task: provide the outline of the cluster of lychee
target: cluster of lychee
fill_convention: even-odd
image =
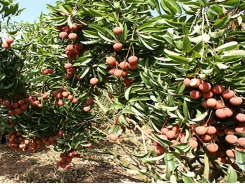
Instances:
[[[15,40],[11,37],[6,38],[3,42],[2,45],[3,48],[8,49],[12,46],[11,45],[14,41]]]
[[[177,125],[173,125],[175,126],[163,127],[161,130],[161,134],[158,134],[158,136],[162,139],[168,140],[172,142],[172,143],[171,147],[175,146],[181,143],[186,143],[187,141],[185,133],[182,132],[182,128],[181,128]],[[155,151],[158,156],[164,154],[166,150],[157,142],[153,142],[153,144],[155,147]],[[198,145],[198,143],[195,137],[190,137],[188,141],[189,146],[193,147],[191,148],[196,148]],[[145,132],[146,134],[151,135],[152,131],[152,129],[146,129]]]
[[[7,135],[8,141],[9,146],[13,149],[17,151],[25,151],[23,152],[29,151],[34,153],[36,152],[45,146],[49,146],[56,143],[56,139],[60,138],[62,136],[63,132],[63,130],[61,130],[56,134],[58,135],[49,138],[45,138],[31,137],[33,138],[22,137],[21,132],[17,131],[12,132]]]
[[[202,106],[206,108],[211,108],[215,109],[215,114],[218,118],[222,119],[232,117],[234,113],[233,108],[233,107],[237,107],[241,105],[243,103],[243,99],[240,97],[236,96],[234,91],[229,89],[224,89],[224,87],[223,86],[218,84],[213,86],[209,83],[203,80],[197,79],[195,78],[191,79],[187,78],[183,81],[186,86],[186,87],[191,89],[190,93],[190,97],[193,99],[201,99],[203,96],[204,100],[202,102]],[[242,113],[237,112],[236,119],[237,121],[241,122],[245,121],[245,114],[240,114]]]
[[[60,161],[59,161],[56,163],[57,167],[65,168],[67,170],[71,169],[71,167],[70,163],[71,163],[73,158],[76,157],[80,157],[80,153],[79,155],[76,151],[71,152],[69,153],[70,152],[61,153],[60,156],[61,157]]]
[[[34,107],[40,108],[42,106],[41,103],[41,102],[37,97],[26,94],[22,97],[21,95],[17,94],[15,94],[12,102],[9,100],[4,100],[0,99],[0,103],[8,109],[8,112],[7,112],[9,116],[18,116],[24,113],[25,111],[29,106],[30,104],[33,108]]]
[[[78,36],[77,35],[76,31],[83,28],[83,24],[78,25],[73,23],[71,28],[69,25],[56,27],[62,32],[59,33],[59,37],[62,39],[67,39],[67,38],[72,42],[66,47],[65,52],[66,54],[70,60],[75,60],[77,55],[79,55],[80,54],[83,47],[84,46],[80,43],[75,43],[76,40]]]

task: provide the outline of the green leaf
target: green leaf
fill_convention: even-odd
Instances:
[[[172,153],[165,153],[164,160],[166,164],[166,170],[167,170],[166,172],[167,176],[166,176],[167,178],[171,176],[172,171],[174,171],[176,167],[176,162],[175,164],[174,158]]]
[[[165,5],[166,5],[173,15],[175,15],[177,13],[181,14],[182,12],[181,8],[178,3],[177,3],[173,0],[164,0]]]
[[[186,58],[181,56],[171,55],[167,55],[168,57],[177,62],[183,64],[185,64],[189,62],[189,59]]]
[[[123,42],[127,41],[128,37],[127,39],[128,35],[128,30],[126,22],[123,27],[122,40]]]
[[[118,120],[119,122],[124,124],[125,126],[129,126],[129,124],[125,118],[123,114],[120,114],[118,118]]]
[[[229,165],[226,178],[226,182],[229,183],[233,183],[237,182],[237,173],[236,172],[231,165]]]
[[[195,181],[189,177],[185,176],[182,176],[182,178],[185,184],[186,183],[195,183]]]
[[[61,3],[59,3],[58,6],[59,8],[64,14],[69,15],[69,12],[63,7]]]
[[[230,42],[224,44],[220,46],[215,49],[217,51],[226,50],[224,51],[231,50],[236,50],[238,47],[238,42],[234,41]]]
[[[111,40],[103,35],[99,32],[98,31],[98,35],[104,40],[111,43],[115,43],[115,41]]]
[[[87,75],[87,73],[91,70],[89,69],[91,68],[87,67],[85,68],[79,73],[79,77],[82,78]]]
[[[236,56],[236,57],[240,56],[241,57],[245,57],[245,51],[243,50],[233,50],[231,51],[224,51],[222,55],[220,56],[223,58],[227,58]]]
[[[188,37],[189,36],[185,36],[183,39],[183,52],[187,53],[188,52],[192,49],[191,47],[191,43]]]
[[[235,151],[236,155],[236,162],[240,169],[243,169],[241,170],[245,171],[245,152],[243,151],[236,151],[238,150]]]
[[[183,107],[183,111],[185,118],[185,119],[189,119],[189,112],[187,104],[185,100],[184,99]]]
[[[206,111],[206,112],[193,119],[190,120],[196,122],[203,120],[208,114],[208,111]]]
[[[124,95],[126,100],[129,100],[129,97],[132,87],[131,85],[129,88],[127,88]]]
[[[210,168],[209,162],[209,158],[205,153],[204,156],[204,166],[203,177],[208,180],[209,178],[210,170],[209,166]]]
[[[215,28],[221,28],[225,26],[227,26],[227,24],[230,20],[230,18],[231,17],[228,16],[224,17],[215,21],[213,25]]]
[[[146,43],[140,36],[139,38],[140,40],[144,46],[150,50],[154,50],[154,48],[153,48]]]
[[[130,98],[129,102],[141,101],[145,101],[152,100],[148,97],[135,97],[131,99]]]

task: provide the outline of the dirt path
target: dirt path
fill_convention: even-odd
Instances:
[[[51,146],[37,153],[31,153],[15,152],[5,144],[0,145],[0,183],[22,183],[27,182],[44,183],[48,182],[71,183],[102,183],[135,182],[139,182],[135,176],[130,175],[116,164],[117,162],[113,157],[109,155],[105,155],[98,153],[90,156],[90,160],[85,160],[81,158],[74,158],[72,162],[72,169],[68,170],[62,169],[56,167],[56,162],[60,160],[59,153],[55,152]]]

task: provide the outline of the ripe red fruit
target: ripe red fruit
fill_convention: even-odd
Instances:
[[[54,70],[51,68],[49,68],[47,69],[49,74],[53,74]]]
[[[62,100],[58,100],[58,104],[59,106],[63,106],[64,105],[64,101]]]
[[[109,74],[114,75],[114,74],[116,70],[116,68],[112,68],[110,69],[109,70]]]
[[[198,135],[202,135],[206,134],[208,129],[206,128],[208,127],[201,126],[197,126],[195,129],[195,130]]]
[[[198,142],[197,141],[193,139],[189,139],[189,144],[193,149],[198,147]]]
[[[231,158],[234,158],[235,156],[235,152],[233,150],[229,149],[227,150],[226,151],[226,155]]]
[[[91,78],[90,80],[90,84],[94,85],[98,84],[99,81],[98,78]]]
[[[211,84],[206,82],[204,82],[202,83],[197,87],[203,92],[207,92],[211,90]]]
[[[201,98],[201,92],[197,90],[192,90],[190,93],[190,97],[193,99],[197,99]]]
[[[207,130],[207,134],[213,135],[214,134],[217,132],[217,128],[213,126],[209,126]]]
[[[125,61],[124,61],[120,63],[119,66],[122,70],[124,70],[128,68],[129,67],[129,63]]]
[[[73,67],[74,66],[70,63],[66,63],[64,66],[65,69],[69,69]]]
[[[212,98],[213,96],[213,92],[211,91],[207,92],[202,92],[202,96],[205,98]]]
[[[69,39],[73,41],[77,39],[77,34],[75,33],[70,33],[68,36]]]
[[[226,118],[227,117],[226,113],[224,109],[217,109],[215,112],[216,116],[221,119]]]
[[[162,128],[161,131],[163,135],[166,135],[166,132],[170,130],[167,128]]]
[[[78,28],[79,27],[75,24],[72,24],[72,27],[70,28],[72,31],[76,31]]]
[[[215,107],[217,103],[217,100],[213,98],[209,98],[209,100],[208,98],[206,102],[207,106],[208,107]]]
[[[244,147],[245,145],[245,137],[240,137],[242,138],[238,138],[237,143],[240,145],[238,146]]]
[[[166,132],[166,135],[168,139],[174,139],[176,134],[175,131],[170,130]]]
[[[128,66],[130,70],[136,70],[138,67],[138,63],[132,64],[133,63],[129,63],[129,66]]]
[[[216,85],[212,87],[212,92],[216,94],[221,94],[224,90],[223,86],[221,85]]]
[[[106,63],[110,66],[116,66],[116,62],[117,62],[115,58],[110,56],[111,57],[107,57],[106,59]]]
[[[223,130],[224,132],[224,134],[229,135],[233,134],[234,132],[234,127],[228,127]]]
[[[115,69],[114,74],[115,77],[120,78],[122,75],[123,71],[119,69]]]
[[[231,99],[229,100],[232,105],[237,106],[241,105],[243,101],[241,97],[231,97],[233,98],[229,98]]]
[[[66,165],[65,168],[67,170],[71,169],[71,165]]]
[[[68,35],[68,33],[66,32],[61,32],[60,31],[59,36],[61,39],[66,39]]]
[[[94,102],[92,98],[90,98],[86,100],[86,102],[87,104],[92,106],[93,104],[94,106]]]
[[[136,56],[131,56],[128,58],[128,62],[132,64],[136,64],[138,61],[138,57]]]
[[[78,99],[76,98],[72,98],[71,102],[74,104],[76,104],[78,101]],[[68,95],[68,97],[69,97],[69,96]]]
[[[191,81],[191,79],[187,78],[185,78],[183,82],[187,88],[188,86],[189,88],[189,85]]]
[[[212,140],[213,136],[214,135],[205,134],[200,136],[202,137],[201,138],[203,142],[207,142]]]
[[[212,153],[217,152],[219,147],[218,146],[216,143],[211,143],[206,146],[206,147],[208,151]]]
[[[120,27],[117,27],[113,28],[113,30],[114,34],[118,35],[122,34],[122,28]]]
[[[62,93],[63,98],[64,97],[68,97],[69,93],[70,92],[64,91]]]
[[[245,121],[245,114],[241,113],[238,113],[235,118],[236,118],[237,121],[244,123]]]
[[[146,129],[145,132],[147,135],[151,135],[152,131],[152,129]]]
[[[2,45],[3,48],[8,49],[9,49],[11,45],[6,43],[7,42],[3,42]]]
[[[119,136],[116,134],[114,133],[110,135],[109,138],[110,140],[114,141],[118,140]]]
[[[155,149],[155,151],[157,155],[158,156],[159,156],[165,153],[165,149],[161,146],[157,145]]]
[[[9,37],[5,39],[5,42],[10,45],[14,42],[14,39],[11,37]]]
[[[68,45],[67,46],[65,50],[68,51],[73,51],[74,49],[74,45],[70,44]]]
[[[203,100],[201,103],[201,104],[204,108],[208,108],[207,104],[207,100]]]
[[[217,109],[221,109],[225,107],[223,106],[225,106],[223,101],[219,100],[218,100],[215,107],[213,108]]]
[[[76,43],[74,46],[74,49],[79,51],[82,50],[83,46],[84,45],[80,43]]]
[[[222,93],[222,97],[226,99],[230,99],[235,96],[235,95],[234,91],[230,90],[224,90]]]
[[[121,50],[123,46],[123,44],[121,43],[116,43],[113,45],[113,49],[117,51]]]
[[[72,31],[71,30],[69,26],[64,26],[63,29],[63,31],[67,32],[68,34]]]
[[[201,82],[201,80],[199,79],[194,78],[190,80],[192,81],[189,83],[189,86],[193,88],[198,88]]]
[[[178,125],[176,125],[172,127],[172,131],[176,132],[177,134],[179,132],[180,128]]]
[[[19,115],[23,113],[23,111],[21,109],[17,108],[15,110],[14,108],[14,113],[17,115]]]
[[[226,114],[227,117],[231,117],[233,114],[233,110],[231,108],[227,108],[227,107],[223,109]]]
[[[241,123],[236,127],[235,126],[235,130],[237,133],[241,133],[245,134],[245,124]]]
[[[225,139],[227,143],[234,144],[236,143],[238,139],[237,136],[233,135],[226,135]]]
[[[82,109],[86,112],[89,112],[91,110],[90,106],[87,106]]]

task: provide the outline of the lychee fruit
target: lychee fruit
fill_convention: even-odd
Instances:
[[[170,130],[166,132],[166,135],[168,139],[174,139],[176,134],[174,131]]]
[[[192,81],[189,83],[189,86],[193,88],[198,88],[199,84],[200,86],[201,80],[199,79],[194,78],[190,80]]]
[[[226,155],[231,158],[234,158],[235,156],[235,152],[233,150],[229,149],[227,150],[226,151]]]
[[[227,127],[223,130],[226,135],[230,135],[234,133],[234,127]]]
[[[228,107],[222,109],[225,111],[227,117],[231,117],[233,114],[233,110],[230,108],[226,108]]]
[[[123,44],[121,43],[116,43],[113,45],[113,49],[117,51],[121,50],[123,46]]]
[[[234,91],[230,90],[226,89],[228,90],[224,90],[222,93],[222,97],[226,99],[230,99],[235,96],[235,95]]]
[[[157,145],[155,149],[155,151],[157,155],[158,156],[159,156],[165,153],[165,150],[162,146],[158,145]]]
[[[128,62],[131,64],[136,64],[138,61],[138,57],[136,56],[131,56],[128,58]]]
[[[213,136],[214,135],[205,134],[203,135],[201,135],[200,138],[201,138],[203,142],[207,142],[212,140]]]
[[[61,32],[60,31],[59,36],[61,39],[66,39],[68,36],[67,32]]]
[[[206,82],[204,82],[202,83],[197,87],[203,92],[207,92],[211,90],[211,84]]]
[[[114,134],[110,134],[109,137],[110,140],[114,141],[118,140],[119,137],[118,134],[112,133]]]
[[[193,139],[189,139],[189,145],[194,149],[198,147],[198,142],[197,141]]]
[[[68,36],[69,39],[73,41],[77,39],[77,34],[75,33],[70,33]]]
[[[213,126],[209,126],[208,125],[207,134],[212,135],[216,133],[217,132],[217,128]]]
[[[110,56],[111,57],[107,57],[106,59],[106,63],[110,66],[116,66],[116,62],[117,62],[115,58]]]
[[[191,79],[187,78],[185,78],[183,82],[185,85],[186,86],[188,87],[191,81]]]
[[[209,152],[213,153],[217,152],[219,147],[218,146],[216,143],[211,143],[206,146],[206,147]]]
[[[213,96],[213,92],[211,91],[207,91],[209,92],[202,92],[202,96],[205,98],[212,98]]]
[[[230,100],[229,100],[232,105],[237,106],[241,105],[243,101],[241,97],[235,97],[237,96],[230,98]]]
[[[226,135],[225,140],[227,143],[234,144],[236,143],[238,139],[237,136],[233,135]]]
[[[223,119],[227,117],[226,113],[224,109],[217,109],[215,112],[216,116],[221,119]]]
[[[192,90],[190,93],[190,97],[193,99],[197,99],[201,98],[201,92],[197,90]]]
[[[245,134],[245,124],[241,123],[243,124],[240,123],[236,128],[235,126],[235,130],[238,134],[239,133]]]
[[[244,123],[245,121],[245,114],[241,113],[238,113],[235,118],[236,118],[237,121]]]
[[[212,90],[212,92],[216,94],[220,94],[224,91],[224,87],[221,85],[217,85],[213,86],[211,90]]]
[[[237,142],[239,146],[244,147],[245,145],[245,137],[240,137],[242,138],[238,138]]]
[[[209,98],[209,100],[208,98],[206,102],[207,106],[208,107],[215,107],[217,103],[217,100],[213,98]]]
[[[11,37],[9,37],[5,39],[5,42],[10,45],[14,42],[14,39]]]
[[[90,84],[95,85],[97,85],[99,81],[98,78],[91,78],[90,80]]]
[[[170,130],[167,128],[162,128],[161,131],[163,135],[166,135],[166,132]]]
[[[202,126],[198,126],[195,128],[195,132],[199,135],[202,135],[206,134],[208,129],[207,128],[207,127]]]
[[[114,34],[118,35],[122,34],[122,30],[123,31],[121,27],[117,27],[113,28],[113,30]]]
[[[217,109],[221,109],[225,107],[223,106],[225,106],[223,101],[219,100],[218,100],[215,107],[213,108]]]

